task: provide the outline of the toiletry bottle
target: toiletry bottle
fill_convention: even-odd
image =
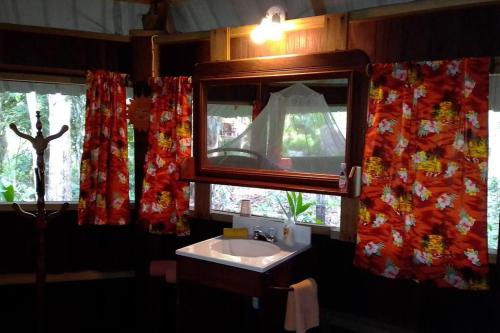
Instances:
[[[341,164],[339,178],[339,187],[341,190],[346,189],[347,185],[346,166],[346,165],[343,161]]]
[[[294,223],[292,219],[287,219],[285,222],[283,229],[283,240],[286,246],[292,247],[294,244],[294,240],[293,227]]]

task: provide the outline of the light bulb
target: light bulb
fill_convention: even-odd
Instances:
[[[251,38],[253,42],[257,44],[261,44],[265,42],[267,38],[266,35],[266,34],[262,26],[263,25],[258,25],[251,33]]]

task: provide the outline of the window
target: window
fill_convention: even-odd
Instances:
[[[80,160],[82,155],[85,114],[85,86],[76,84],[58,84],[4,81],[0,81],[0,202],[23,201],[28,202],[36,200],[34,170],[36,159],[36,154],[29,142],[19,137],[8,127],[10,123],[15,123],[20,131],[34,135],[36,131],[35,126],[36,121],[35,112],[40,111],[44,136],[58,132],[63,125],[69,125],[69,131],[59,138],[51,142],[45,152],[46,174],[46,193],[45,200],[50,201],[78,201],[79,195]],[[134,200],[134,145],[133,127],[129,125],[128,133],[129,143],[130,199]]]
[[[284,218],[286,217],[281,208],[279,202],[286,204],[287,201],[285,191],[243,187],[220,185],[215,184],[211,186],[211,210],[235,213],[240,213],[240,201],[247,198],[251,203],[251,211],[252,215],[274,218]],[[340,227],[340,197],[336,196],[317,194],[303,193],[303,203],[310,202],[314,204],[299,218],[299,222],[308,223],[332,227]]]
[[[209,150],[221,147],[235,138],[243,132],[248,127],[252,120],[252,105],[211,104],[208,105],[208,117],[207,122],[208,126],[207,143],[207,147]]]
[[[498,244],[500,209],[500,146],[496,143],[500,142],[500,111],[495,111],[489,110],[489,155],[488,178],[488,247],[496,249]]]
[[[286,218],[278,202],[287,203],[285,191],[222,185],[211,185],[211,210],[234,213],[239,213],[241,200],[248,198],[251,202],[252,215],[274,218]],[[223,146],[244,132],[252,122],[252,105],[235,105],[210,103],[207,110],[208,116],[207,146],[209,150]],[[305,114],[288,114],[285,119],[285,125],[283,133],[283,156],[288,157],[308,157],[301,154],[305,150],[303,146],[306,141],[315,141],[319,146],[322,142],[319,137],[321,133],[319,129],[324,123],[325,116],[314,113],[307,113]],[[340,197],[325,195],[303,193],[303,201],[314,203],[299,220],[305,223],[335,227],[340,227]],[[333,117],[334,121],[340,123],[340,129],[345,138],[346,122],[347,113],[345,107],[330,107],[329,117]],[[295,124],[302,124],[309,128],[319,128],[315,132],[297,131]],[[309,150],[308,156],[321,156],[321,149],[315,151]]]

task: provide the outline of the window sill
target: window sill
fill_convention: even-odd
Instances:
[[[49,201],[45,203],[45,209],[48,211],[54,211],[59,210],[64,202],[60,201]],[[29,212],[33,212],[37,210],[36,202],[15,202],[20,205],[22,209]],[[14,211],[12,205],[13,203],[2,202],[0,205],[0,212]],[[69,201],[69,206],[67,211],[76,211],[78,206],[78,201]],[[129,208],[134,210],[135,206],[135,201],[130,203]]]
[[[14,202],[19,204],[23,210],[31,212],[36,211],[37,207],[36,202]],[[48,211],[53,211],[57,210],[61,208],[61,205],[65,202],[57,202],[51,201],[53,202],[45,202],[45,209]],[[0,211],[4,212],[9,211],[14,211],[12,206],[14,203],[1,202],[0,205]],[[77,210],[78,203],[73,201],[74,202],[68,202],[69,206],[67,210],[73,211]]]
[[[488,249],[488,263],[491,264],[497,264],[497,249]]]
[[[210,219],[216,221],[221,222],[232,223],[233,216],[238,216],[238,214],[234,213],[219,211],[211,211],[210,215]],[[313,235],[314,234],[330,235],[330,232],[336,229],[338,230],[338,227],[333,227],[326,225],[318,225],[306,223],[297,223],[300,225],[311,227]],[[264,220],[269,221],[279,222],[283,222],[283,220],[278,218],[267,217],[255,215],[251,216],[261,218]]]

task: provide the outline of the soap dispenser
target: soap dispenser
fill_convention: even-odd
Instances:
[[[286,246],[292,247],[294,244],[294,238],[293,229],[294,223],[292,219],[290,218],[288,218],[285,222],[283,229],[283,240]]]

